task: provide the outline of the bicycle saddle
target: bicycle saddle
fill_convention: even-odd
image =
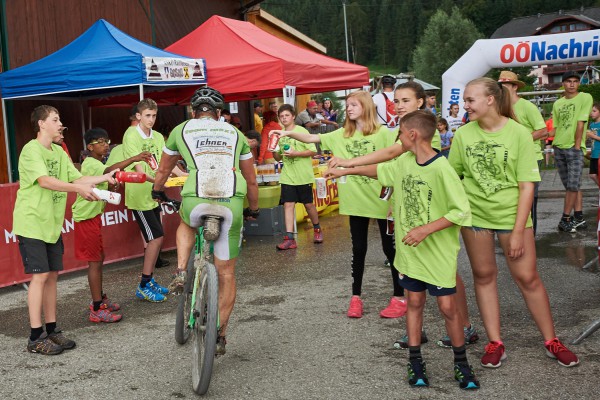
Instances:
[[[220,205],[203,203],[196,205],[190,214],[190,226],[193,228],[197,228],[204,225],[204,223],[207,217],[214,217],[219,220],[223,220],[227,217],[231,215],[231,210],[228,208]]]

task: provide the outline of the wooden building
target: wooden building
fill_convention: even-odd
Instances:
[[[2,70],[13,69],[37,60],[62,48],[80,35],[99,19],[103,18],[124,32],[144,42],[163,48],[189,33],[214,14],[230,18],[244,20],[248,10],[262,0],[88,0],[0,0],[0,54]],[[25,143],[34,137],[29,121],[31,110],[41,104],[50,104],[60,110],[62,123],[70,129],[65,140],[74,159],[83,148],[81,126],[101,126],[109,132],[112,140],[119,142],[128,124],[129,109],[93,109],[92,116],[82,115],[78,102],[47,100],[13,100],[6,103],[10,157],[12,161],[12,179],[16,178],[18,154]],[[182,120],[184,113],[179,107],[161,107],[156,127],[158,131],[165,133]],[[8,181],[4,125],[0,122],[0,184]],[[243,107],[241,111],[248,114],[248,109]]]

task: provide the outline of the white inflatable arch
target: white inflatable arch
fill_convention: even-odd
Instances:
[[[458,103],[462,113],[464,89],[467,83],[473,79],[483,76],[492,68],[504,68],[508,67],[542,65],[596,60],[600,59],[600,30],[588,30],[579,32],[512,38],[479,40],[454,64],[442,75],[442,115],[447,118],[450,104]]]

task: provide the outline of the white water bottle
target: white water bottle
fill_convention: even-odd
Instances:
[[[117,205],[120,204],[121,198],[121,194],[119,193],[113,192],[106,190],[102,190],[97,188],[93,188],[93,190],[94,194],[102,200],[107,202],[111,204]]]

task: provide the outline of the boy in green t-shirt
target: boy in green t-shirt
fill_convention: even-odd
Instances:
[[[278,250],[296,249],[297,245],[294,237],[294,212],[296,203],[301,202],[305,207],[314,229],[314,243],[323,243],[323,235],[320,227],[318,213],[313,201],[313,187],[314,177],[312,163],[312,156],[318,153],[315,144],[301,142],[288,137],[282,137],[279,142],[279,152],[273,152],[274,158],[278,161],[283,160],[283,169],[280,177],[281,189],[281,197],[280,204],[284,204],[284,210],[286,233],[282,242],[276,246]],[[284,127],[284,131],[289,131],[310,134],[306,129],[295,124],[296,113],[292,105],[284,104],[278,110],[279,118]]]
[[[554,120],[554,138],[553,143],[555,160],[559,175],[565,189],[563,213],[558,226],[558,230],[572,233],[579,229],[584,229],[588,226],[583,216],[583,210],[582,193],[580,187],[584,164],[585,136],[587,124],[594,100],[590,94],[579,92],[580,76],[574,71],[568,71],[563,74],[562,81],[565,90],[563,96],[553,104],[552,112]]]
[[[146,174],[147,178],[146,183],[126,183],[125,188],[125,205],[134,213],[136,221],[147,244],[144,256],[141,281],[136,290],[136,297],[151,302],[161,302],[166,300],[167,288],[160,285],[153,279],[153,274],[162,244],[164,234],[161,219],[161,206],[151,198],[152,186],[165,143],[163,136],[153,129],[156,119],[158,108],[156,102],[151,99],[143,99],[138,103],[136,117],[139,123],[135,126],[129,127],[124,134],[122,147],[123,157],[127,159],[147,151],[156,162],[152,167],[149,162],[137,162],[127,169]],[[180,175],[181,171],[175,166],[174,172]]]
[[[471,215],[468,199],[458,177],[445,158],[431,147],[431,141],[435,132],[436,118],[430,112],[424,110],[411,112],[402,117],[400,127],[400,139],[403,146],[408,152],[390,162],[346,169],[331,169],[325,174],[330,178],[349,174],[376,177],[383,186],[394,186],[394,216],[396,223],[396,256],[394,263],[400,273],[400,283],[407,292],[407,325],[409,352],[408,379],[410,386],[429,386],[420,348],[424,306],[426,298],[425,289],[437,299],[438,306],[444,318],[454,353],[454,375],[461,389],[476,389],[480,387],[467,360],[462,322],[457,309],[456,298],[456,276],[460,226],[471,226]]]
[[[101,231],[102,221],[101,217],[105,207],[105,202],[90,202],[78,195],[76,200],[72,206],[73,218],[75,222],[74,251],[76,259],[88,262],[88,280],[92,297],[92,301],[89,306],[90,311],[89,320],[96,323],[102,322],[109,323],[121,321],[122,316],[113,313],[121,309],[119,305],[111,302],[103,292],[102,287],[102,269],[105,256]],[[143,152],[126,160],[107,166],[102,162],[109,150],[110,140],[106,131],[101,128],[92,128],[85,133],[84,138],[89,155],[83,162],[81,168],[81,173],[90,176],[98,176],[116,170],[122,170],[134,162],[144,161],[150,157],[150,152]],[[108,190],[108,184],[102,183],[96,187],[103,190]]]
[[[116,183],[111,173],[90,177],[81,175],[60,146],[52,143],[62,135],[62,123],[57,109],[46,104],[35,108],[31,115],[32,128],[37,137],[26,144],[21,151],[18,165],[20,180],[13,215],[13,231],[17,236],[26,274],[32,274],[28,292],[28,304],[31,332],[27,347],[29,352],[47,355],[54,355],[75,347],[75,342],[65,337],[57,327],[57,284],[58,272],[63,270],[62,258],[64,250],[61,234],[67,201],[67,192],[75,192],[88,201],[99,200],[92,190],[95,185],[103,182]],[[46,330],[45,334],[42,324],[42,313],[44,316]]]

